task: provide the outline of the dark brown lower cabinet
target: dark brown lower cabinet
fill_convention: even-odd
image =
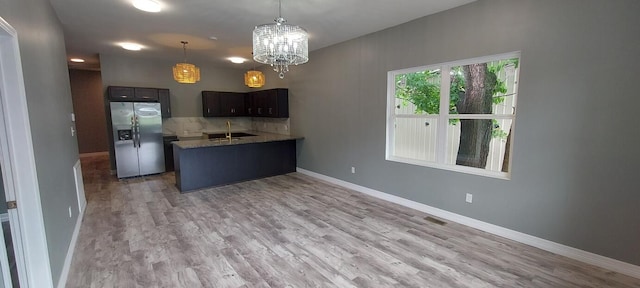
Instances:
[[[172,142],[177,141],[178,141],[178,137],[176,136],[164,136],[163,139],[164,152],[165,164],[165,171],[168,172],[174,171],[174,163],[173,150],[173,146]]]
[[[176,184],[179,191],[184,192],[210,187],[218,186],[267,177],[295,172],[296,168],[296,140],[230,145],[216,146],[182,149],[174,144],[173,150]]]

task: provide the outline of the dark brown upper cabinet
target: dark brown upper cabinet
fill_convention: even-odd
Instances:
[[[220,116],[220,98],[218,94],[220,92],[208,91],[202,91],[202,99],[203,117],[215,117]]]
[[[132,87],[110,86],[108,88],[108,96],[109,100],[114,101],[134,101],[134,88]]]
[[[248,93],[251,104],[251,116],[256,117],[285,118],[289,118],[288,99],[288,89],[280,88],[272,89],[252,92]]]
[[[170,92],[169,89],[158,89],[158,102],[160,102],[161,106],[161,112],[162,118],[170,118],[171,116],[170,96]]]
[[[203,115],[205,117],[236,117],[247,116],[245,107],[246,93],[225,92],[207,91],[202,91]]]
[[[245,109],[245,93],[222,92],[220,96],[221,97],[220,101],[221,109],[221,116],[230,116],[235,117],[242,116],[246,116]]]
[[[203,117],[258,117],[289,118],[288,99],[288,89],[279,88],[269,90],[255,91],[247,93],[224,92],[208,91],[202,91],[203,113]]]
[[[108,97],[110,101],[137,101],[158,102],[159,98],[157,88],[144,88],[134,87],[112,86],[108,86]]]
[[[134,100],[137,101],[142,101],[157,102],[159,99],[158,93],[158,89],[154,88],[134,88]]]
[[[107,106],[110,105],[106,102],[158,102],[161,104],[161,112],[162,118],[171,118],[170,94],[170,90],[161,88],[147,88],[135,87],[113,86],[109,86],[107,89],[107,101],[105,102]]]

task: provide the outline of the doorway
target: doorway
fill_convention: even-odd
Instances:
[[[17,31],[0,16],[0,165],[5,199],[4,203],[9,203],[7,213],[10,235],[11,251],[15,256],[15,265],[17,273],[17,283],[12,283],[11,278],[10,266],[6,246],[0,244],[0,265],[2,269],[2,285],[8,287],[39,287],[48,288],[53,286],[38,184],[33,148],[19,48]],[[4,238],[5,233],[0,233],[0,238]]]

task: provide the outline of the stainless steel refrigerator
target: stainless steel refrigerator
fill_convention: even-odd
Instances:
[[[152,174],[161,173],[165,171],[164,160],[164,151],[162,133],[162,129],[161,110],[160,103],[142,102],[110,102],[117,173],[117,178],[122,178]]]

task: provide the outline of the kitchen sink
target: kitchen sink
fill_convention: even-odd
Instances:
[[[256,136],[255,134],[251,134],[242,132],[232,132],[231,135],[232,139],[236,137],[243,137]],[[221,138],[224,139],[226,138],[226,134],[224,133],[217,133],[215,134],[208,134],[208,138],[211,139]]]
[[[228,141],[228,139],[226,138],[212,138],[208,140],[210,141],[223,142]],[[239,138],[233,138],[231,140],[233,141],[237,141],[241,139]]]

